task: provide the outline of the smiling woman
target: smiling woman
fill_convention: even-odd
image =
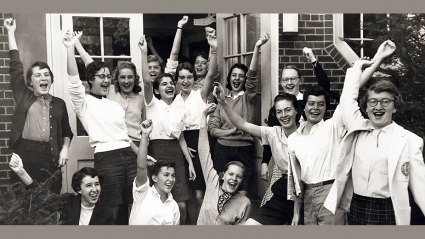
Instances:
[[[37,61],[28,69],[25,82],[24,80],[23,65],[19,58],[19,53],[15,38],[16,23],[13,18],[4,19],[4,26],[7,30],[9,43],[11,85],[16,106],[12,121],[12,126],[10,137],[9,146],[15,150],[21,156],[23,161],[28,167],[28,172],[38,181],[43,182],[68,161],[68,150],[73,134],[69,124],[67,110],[65,103],[62,99],[53,96],[49,94],[50,89],[53,82],[53,75],[48,65],[44,62]],[[62,184],[62,176],[60,173],[58,180],[54,181],[52,185],[52,191],[58,194],[61,190]],[[11,174],[11,183],[20,181],[15,174]]]

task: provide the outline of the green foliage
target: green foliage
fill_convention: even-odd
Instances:
[[[57,195],[50,190],[51,181],[57,180],[57,176],[62,172],[59,170],[50,176],[51,177],[34,189],[26,189],[22,183],[17,183],[12,186],[11,190],[1,195],[0,196],[0,225],[58,225],[62,224],[60,217],[60,212],[63,207],[64,199],[68,194]]]
[[[397,49],[392,57],[384,62],[379,71],[391,76],[392,80],[398,87],[402,93],[405,104],[401,112],[395,120],[405,128],[415,133],[421,137],[425,137],[425,96],[425,27],[425,14],[391,14],[388,16],[376,15],[376,19],[373,22],[365,24],[364,27],[368,32],[368,37],[376,39],[373,42],[373,48],[377,49],[382,42],[389,39],[396,44]]]

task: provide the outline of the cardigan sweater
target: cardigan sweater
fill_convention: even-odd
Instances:
[[[10,68],[9,73],[11,77],[10,83],[13,91],[13,95],[16,105],[14,114],[12,118],[12,124],[9,142],[9,148],[16,149],[19,147],[26,118],[29,107],[37,100],[37,96],[34,95],[33,91],[29,89],[25,83],[23,65],[20,59],[18,50],[9,50],[10,60]],[[72,141],[73,135],[69,122],[67,109],[64,101],[57,97],[52,96],[52,100],[50,103],[49,116],[50,114],[50,135],[51,155],[54,165],[58,165],[59,155],[63,145],[63,138],[68,136]]]

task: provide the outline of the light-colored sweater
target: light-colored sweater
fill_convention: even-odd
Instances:
[[[251,204],[250,200],[239,192],[228,200],[220,214],[218,213],[217,206],[219,197],[222,193],[219,182],[219,176],[213,166],[209,148],[208,136],[206,127],[201,127],[198,146],[198,152],[206,184],[206,190],[205,195],[198,219],[197,225],[234,225],[243,224],[249,217],[251,208]]]

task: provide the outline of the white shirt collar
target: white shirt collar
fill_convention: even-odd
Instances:
[[[240,91],[238,94],[232,97],[232,93],[231,93],[226,97],[229,97],[233,99],[235,99],[239,97],[240,96],[244,95],[244,91]]]
[[[152,191],[155,196],[156,196],[159,200],[161,196],[156,189],[156,187],[154,185],[150,188],[152,188]],[[173,199],[172,195],[173,194],[169,193],[167,194],[167,198],[165,202],[163,203],[166,203],[171,200]]]

